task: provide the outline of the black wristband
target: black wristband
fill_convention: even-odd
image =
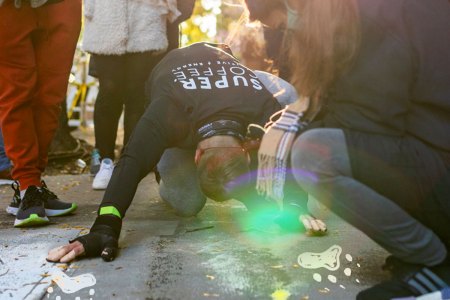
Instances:
[[[96,219],[93,225],[90,230],[91,234],[93,232],[100,232],[105,233],[111,235],[117,239],[119,238],[121,230],[122,224],[122,220],[118,217],[114,215],[101,215],[96,218]]]
[[[197,134],[200,141],[211,137],[217,135],[223,135],[232,136],[238,138],[239,140],[243,140],[245,135],[245,128],[239,122],[231,120],[218,120],[206,124],[201,127],[197,130]]]

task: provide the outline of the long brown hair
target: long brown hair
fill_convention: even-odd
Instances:
[[[351,64],[358,52],[360,41],[360,21],[357,0],[297,0],[299,5],[298,9],[299,19],[296,30],[293,31],[289,42],[293,76],[292,81],[301,95],[315,99],[323,95],[332,84]]]

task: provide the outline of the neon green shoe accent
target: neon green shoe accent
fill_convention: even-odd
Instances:
[[[27,219],[21,220],[16,219],[14,225],[14,227],[27,227],[44,225],[49,223],[49,219],[46,217],[40,217],[36,214],[31,214]]]
[[[77,204],[73,203],[72,203],[71,207],[65,210],[61,211],[60,212],[48,209],[45,209],[46,213],[47,216],[54,217],[63,216],[71,213],[75,211],[77,208],[78,207]]]
[[[120,213],[115,207],[111,206],[107,206],[105,207],[101,207],[100,210],[99,215],[103,215],[110,214],[114,215],[120,218],[121,220],[121,215]]]

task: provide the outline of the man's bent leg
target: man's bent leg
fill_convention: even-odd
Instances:
[[[395,256],[407,262],[431,266],[439,264],[446,258],[447,250],[439,238],[429,229],[412,217],[396,204],[367,186],[352,178],[352,173],[345,136],[342,130],[336,129],[315,129],[303,133],[295,142],[292,148],[292,164],[295,178],[301,187],[327,206],[342,218],[366,234]]]
[[[157,167],[161,177],[160,195],[164,201],[168,202],[180,215],[187,216],[192,216],[197,214],[203,207],[206,201],[206,198],[201,191],[196,174],[197,170],[194,160],[195,151],[176,148],[170,148],[165,151]]]

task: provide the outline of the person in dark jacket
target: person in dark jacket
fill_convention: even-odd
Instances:
[[[260,151],[262,160],[260,172],[259,189],[275,199],[279,198],[277,183],[282,182],[282,173],[275,174],[265,166],[278,165],[277,161],[285,161],[290,149],[293,172],[299,186],[351,224],[362,231],[392,254],[386,261],[386,267],[393,272],[395,278],[360,293],[358,299],[387,299],[419,295],[436,292],[438,297],[447,291],[450,281],[450,58],[449,50],[450,6],[447,0],[408,0],[394,1],[384,0],[324,1],[306,0],[301,2],[289,1],[296,9],[298,18],[291,51],[294,80],[296,87],[306,98],[289,106],[278,122],[265,134]],[[301,134],[296,138],[292,131],[293,126]],[[283,136],[283,144],[279,144],[278,136]]]
[[[267,90],[254,72],[242,65],[233,57],[229,48],[224,45],[213,45],[205,43],[198,43],[187,47],[174,50],[167,54],[155,68],[149,81],[151,88],[151,101],[127,145],[110,181],[99,209],[99,214],[89,234],[78,238],[71,244],[49,252],[48,260],[66,262],[84,254],[88,256],[101,256],[106,260],[114,259],[123,218],[132,201],[138,184],[159,162],[178,160],[172,168],[180,167],[184,164],[193,164],[195,159],[199,179],[186,173],[184,182],[178,181],[179,188],[190,188],[190,193],[177,193],[190,200],[181,203],[180,198],[163,192],[162,197],[182,215],[195,215],[203,206],[206,200],[205,196],[217,201],[223,201],[238,195],[242,196],[250,181],[248,155],[243,143],[249,123],[264,125],[273,113],[282,108],[271,93]],[[162,166],[162,183],[175,187],[170,181],[170,167]],[[166,151],[173,153],[173,148],[178,148],[175,158],[168,157]],[[182,162],[185,157],[179,157],[181,152],[190,156]],[[198,194],[199,186],[203,194]]]

